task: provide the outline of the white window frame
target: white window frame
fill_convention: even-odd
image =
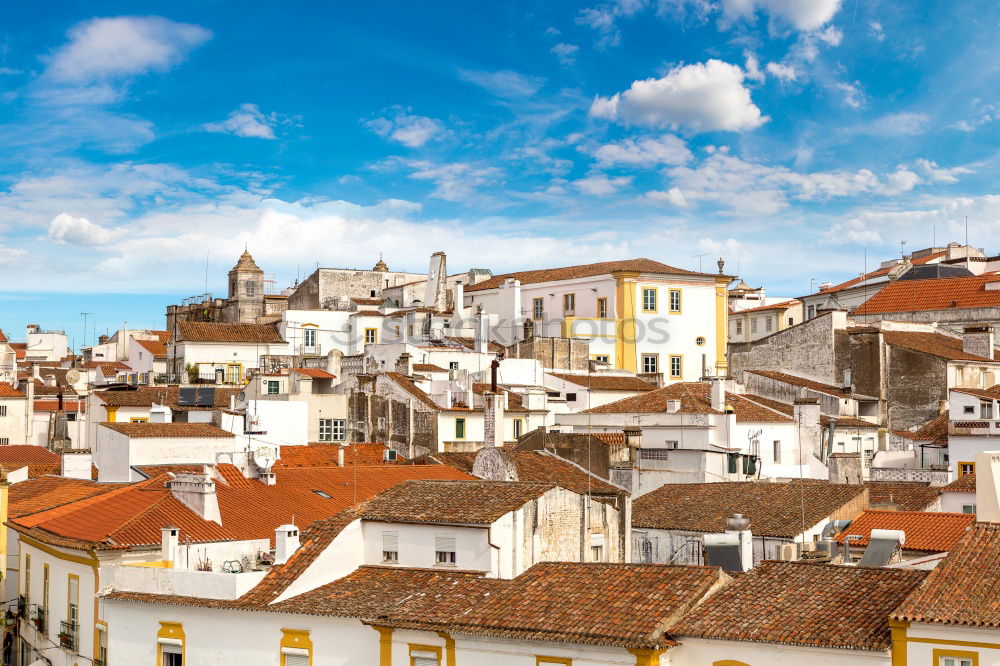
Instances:
[[[659,354],[642,354],[642,363],[643,373],[648,374],[656,374],[659,370]]]
[[[347,440],[347,423],[346,419],[330,419],[331,423],[331,441],[336,441],[340,442]]]
[[[318,440],[323,442],[332,441],[332,433],[333,429],[332,425],[333,419],[320,418],[319,421]]]

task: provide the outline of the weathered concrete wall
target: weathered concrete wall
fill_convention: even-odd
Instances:
[[[320,268],[302,282],[289,298],[288,309],[313,309],[326,308],[330,302],[339,299],[362,298],[381,298],[383,289],[426,278],[425,274],[396,272],[391,272],[330,268]]]
[[[806,388],[794,385],[775,379],[748,372],[744,373],[745,387],[749,393],[791,404],[797,399],[805,397],[819,399],[822,414],[835,417],[841,415],[840,398]]]
[[[937,416],[940,401],[948,399],[947,362],[941,358],[895,346],[887,346],[886,376],[888,380],[886,397],[887,407],[887,427],[892,430],[904,430],[923,423]]]
[[[589,366],[589,358],[590,348],[589,341],[573,338],[551,337],[533,337],[514,344],[507,348],[507,356],[511,358],[534,359],[540,362],[545,369],[578,370],[586,371]]]
[[[380,375],[354,375],[342,388],[348,395],[348,441],[372,441],[385,442],[409,458],[436,450],[437,434],[437,412],[401,389],[392,381]]]
[[[981,308],[938,310],[911,312],[898,312],[864,315],[865,322],[871,322],[883,320],[929,323],[936,323],[944,330],[959,334],[963,332],[964,326],[976,324],[1000,324],[1000,307],[985,307]]]
[[[517,447],[518,450],[550,450],[560,457],[573,462],[601,478],[609,479],[611,455],[609,445],[590,435],[580,434],[547,432],[542,428],[538,428],[520,437]]]
[[[835,385],[843,381],[843,370],[845,362],[836,358],[837,351],[844,346],[844,342],[837,339],[836,331],[843,331],[846,325],[846,317],[841,311],[820,316],[756,341],[729,345],[729,373],[739,381],[744,381],[744,371],[748,369],[773,369]]]

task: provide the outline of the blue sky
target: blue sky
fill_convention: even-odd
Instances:
[[[316,265],[368,267],[382,254],[393,269],[425,270],[430,252],[447,250],[452,272],[479,265],[498,271],[644,256],[691,269],[725,256],[728,269],[780,296],[807,293],[811,279],[840,280],[858,274],[870,262],[939,241],[962,240],[967,215],[971,242],[995,254],[1000,205],[994,181],[1000,132],[1000,6],[988,1],[912,2],[877,0],[610,0],[606,2],[441,2],[430,3],[340,1],[331,3],[123,2],[4,3],[0,10],[0,280],[0,326],[18,336],[26,322],[83,330],[79,311],[93,311],[97,329],[162,323],[163,303],[206,289],[222,295],[225,275],[245,245],[282,287]]]

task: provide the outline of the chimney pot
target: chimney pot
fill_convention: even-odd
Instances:
[[[275,564],[285,564],[297,550],[300,544],[299,529],[294,524],[285,524],[276,528],[275,541]]]

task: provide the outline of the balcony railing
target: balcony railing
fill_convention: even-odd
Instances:
[[[36,630],[40,633],[46,633],[47,629],[47,612],[45,608],[40,607],[36,609],[34,618],[31,620]]]
[[[78,633],[79,625],[76,623],[60,621],[60,630],[58,638],[60,646],[75,653],[78,649]]]

